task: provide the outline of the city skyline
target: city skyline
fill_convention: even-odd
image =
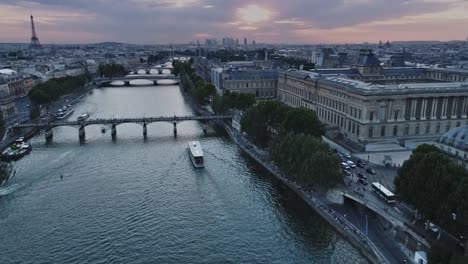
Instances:
[[[140,44],[186,43],[195,40],[232,36],[243,39],[255,40],[259,43],[309,44],[330,43],[354,43],[386,41],[435,40],[443,41],[456,40],[465,40],[468,32],[464,25],[468,24],[468,16],[465,11],[468,7],[467,0],[401,0],[393,1],[371,0],[350,0],[316,1],[298,0],[286,2],[260,0],[256,1],[182,0],[124,0],[117,3],[109,0],[94,1],[90,0],[79,1],[39,0],[19,1],[5,0],[0,5],[0,42],[14,42],[27,43],[31,36],[29,15],[34,14],[38,35],[43,43],[89,43],[112,41]]]

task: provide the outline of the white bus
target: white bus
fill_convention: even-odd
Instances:
[[[373,184],[372,182],[372,187],[375,193],[387,201],[387,203],[394,203],[395,201],[395,195],[380,183],[376,182],[374,182]]]

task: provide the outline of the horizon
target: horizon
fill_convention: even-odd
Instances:
[[[244,38],[265,44],[280,45],[356,44],[385,42],[426,41],[464,41],[468,35],[468,30],[464,25],[468,24],[468,15],[463,11],[468,9],[468,2],[463,0],[397,0],[393,1],[375,0],[347,0],[319,1],[297,0],[287,3],[276,0],[261,0],[253,1],[243,0],[222,2],[218,0],[125,0],[114,3],[110,0],[95,1],[91,0],[62,2],[58,0],[29,0],[23,1],[5,0],[0,5],[0,43],[27,43],[31,36],[30,15],[34,16],[37,34],[42,44],[86,44],[106,42],[116,42],[139,45],[164,45],[173,43],[184,44],[198,40],[203,43],[205,39],[229,37],[238,38],[242,45]]]

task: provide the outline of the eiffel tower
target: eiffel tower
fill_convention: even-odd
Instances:
[[[35,29],[34,20],[32,15],[30,16],[31,22],[32,34],[31,39],[30,48],[36,48],[34,49],[41,48],[42,48],[41,43],[40,45],[39,38],[37,36]]]

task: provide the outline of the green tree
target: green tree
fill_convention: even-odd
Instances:
[[[311,135],[289,133],[285,135],[278,135],[271,145],[271,154],[276,164],[289,176],[303,183],[320,187],[326,189],[333,187],[342,180],[342,176],[340,168],[340,162],[337,156],[332,153],[322,142],[320,138],[315,137]]]
[[[30,119],[33,120],[34,120],[40,117],[40,110],[38,106],[36,105],[34,105],[30,110]]]
[[[298,108],[290,109],[287,113],[285,119],[283,123],[283,126],[286,131],[291,131],[295,133],[302,133],[312,135],[318,137],[324,135],[324,128],[322,124],[317,117],[316,113],[306,108],[300,107],[302,108]]]

